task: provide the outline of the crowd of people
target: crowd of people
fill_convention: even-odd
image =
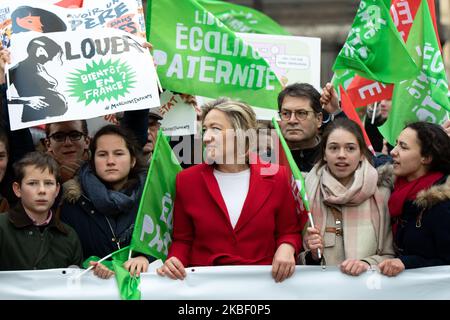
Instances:
[[[186,168],[177,175],[172,242],[167,259],[157,273],[175,279],[185,279],[185,267],[225,265],[271,265],[273,279],[279,283],[292,276],[297,264],[339,266],[343,273],[356,276],[371,268],[378,268],[383,275],[394,276],[406,269],[450,264],[450,120],[442,126],[424,122],[409,123],[400,134],[395,146],[387,146],[380,138],[376,127],[384,122],[389,112],[389,101],[381,102],[378,113],[369,105],[365,123],[370,138],[377,141],[374,155],[367,147],[361,127],[341,111],[336,91],[329,82],[319,93],[311,84],[295,83],[284,88],[278,95],[279,126],[297,165],[304,174],[314,226],[299,213],[286,168],[280,165],[276,170],[267,170],[270,164],[260,159],[257,145],[258,123],[254,110],[243,102],[222,98],[202,106],[201,120],[204,155],[202,164],[181,163]],[[92,256],[104,257],[130,243],[148,168],[162,116],[150,110],[126,111],[117,125],[107,125],[90,136],[86,120],[55,122],[45,125],[44,152],[36,150],[29,129],[10,130],[4,73],[5,64],[10,62],[8,49],[0,49],[0,80],[2,97],[0,143],[0,270],[26,270],[82,266],[83,261]],[[123,265],[132,275],[146,272],[154,257],[136,253]],[[102,278],[110,278],[115,273],[99,262],[90,262],[96,275]],[[266,147],[274,146],[278,141],[271,141]]]

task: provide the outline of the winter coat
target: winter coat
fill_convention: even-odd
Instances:
[[[430,188],[419,192],[415,201],[406,201],[403,207],[395,240],[396,250],[398,257],[403,263],[406,269],[444,265],[450,265],[450,176],[445,176]]]
[[[74,265],[81,266],[82,260],[82,252],[80,242],[76,233],[72,228],[60,222],[54,215],[46,227],[35,226],[26,213],[20,202],[15,207],[0,215],[0,270],[4,271],[9,270],[22,270],[39,269],[64,268]]]
[[[111,190],[105,190],[106,187],[90,171],[89,175],[96,182],[88,183],[94,186],[90,196],[80,183],[80,177],[76,177],[63,184],[63,202],[61,208],[61,220],[74,228],[80,239],[83,250],[83,255],[85,259],[91,256],[103,257],[113,252],[130,244],[135,221],[143,189],[145,178],[145,172],[140,178],[139,182],[128,195]],[[88,164],[80,168],[80,175],[89,168]],[[116,213],[109,207],[118,206]],[[126,199],[127,203],[125,206],[122,199]]]

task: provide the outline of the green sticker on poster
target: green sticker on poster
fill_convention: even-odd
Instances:
[[[99,63],[93,61],[92,64],[87,64],[85,70],[79,69],[75,72],[71,73],[68,79],[69,90],[70,96],[78,98],[78,102],[85,101],[86,107],[93,101],[97,102],[114,99],[117,99],[129,92],[129,89],[134,87],[135,79],[135,73],[127,63],[121,63],[119,59],[115,61],[109,60],[105,62],[101,59]]]

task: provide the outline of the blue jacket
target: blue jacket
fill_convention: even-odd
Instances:
[[[136,199],[132,204],[131,208],[112,214],[112,212],[104,212],[105,210],[95,206],[95,202],[90,199],[80,183],[79,177],[66,181],[63,186],[63,202],[61,206],[61,220],[73,228],[79,236],[82,246],[84,259],[94,256],[103,257],[113,252],[130,244],[135,221],[143,188],[143,184],[136,185]],[[106,195],[104,199],[97,199],[97,203],[106,203],[108,200]],[[102,197],[101,192],[94,191],[95,196]],[[84,170],[83,166],[80,170]],[[146,180],[144,175],[143,180]]]

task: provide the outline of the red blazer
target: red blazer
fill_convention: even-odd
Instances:
[[[249,190],[240,216],[234,229],[231,224],[227,210],[211,165],[200,164],[182,171],[176,177],[176,195],[174,209],[173,241],[169,251],[169,257],[176,256],[185,266],[246,265],[271,265],[276,250],[281,243],[288,243],[294,246],[297,254],[301,248],[301,228],[300,219],[296,213],[296,204],[290,187],[286,169],[282,166],[274,173],[262,175],[261,170],[265,165],[260,164],[250,165],[250,177]]]

